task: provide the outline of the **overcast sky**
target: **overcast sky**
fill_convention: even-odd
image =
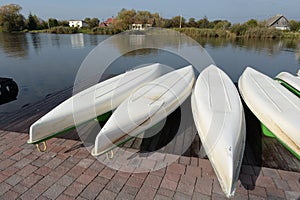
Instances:
[[[197,20],[206,16],[209,20],[226,19],[234,23],[239,22],[244,22],[251,18],[261,20],[266,19],[277,14],[282,14],[289,19],[300,21],[300,0],[209,0],[205,1],[201,0],[182,0],[178,1],[172,0],[42,0],[0,0],[0,4],[3,5],[13,3],[18,4],[23,8],[22,13],[26,18],[30,12],[43,19],[47,19],[52,17],[60,20],[79,19],[83,19],[87,17],[96,17],[101,20],[112,16],[116,16],[118,12],[123,8],[141,10],[147,10],[153,12],[158,12],[162,17],[169,18],[177,15],[181,15],[187,19],[194,16]]]

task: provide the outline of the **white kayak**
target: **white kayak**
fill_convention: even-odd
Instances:
[[[300,128],[300,102],[298,97],[284,88],[280,83],[261,73],[249,67],[243,72],[243,73],[239,80],[239,90],[245,102],[249,108],[269,131],[300,160],[300,136],[299,132]]]
[[[221,70],[213,65],[211,65],[202,71],[196,81],[191,100],[192,111],[195,124],[205,152],[209,159],[216,174],[222,189],[228,198],[229,197],[233,196],[235,191],[236,185],[238,179],[244,153],[246,133],[246,127],[243,107],[237,90],[230,78]]]
[[[299,76],[295,76],[287,72],[280,72],[275,78],[278,82],[295,94],[299,97],[300,97],[300,78]]]
[[[79,125],[93,119],[114,109],[125,99],[130,95],[132,91],[143,83],[151,81],[164,74],[170,71],[170,69],[163,65],[157,63],[129,71],[99,83],[87,89],[82,91],[63,102],[31,125],[30,130],[28,143],[39,143],[57,135],[65,132],[75,127],[75,125]]]
[[[126,141],[128,137],[132,138],[158,123],[165,118],[183,103],[190,94],[194,83],[194,72],[192,66],[189,66],[170,72],[158,78],[151,82],[144,84],[140,87],[123,102],[114,112],[110,118],[98,134],[95,141],[95,145],[91,155],[100,155],[114,148],[118,145]]]

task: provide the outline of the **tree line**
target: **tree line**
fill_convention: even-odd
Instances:
[[[224,20],[219,20],[209,21],[207,17],[197,20],[194,18],[190,18],[187,20],[181,16],[175,16],[170,19],[164,18],[157,13],[152,13],[148,11],[137,11],[133,9],[123,9],[118,12],[116,19],[113,24],[107,27],[99,27],[99,18],[85,18],[84,20],[88,25],[88,29],[95,33],[114,34],[129,29],[133,23],[147,24],[150,23],[153,27],[170,28],[191,28],[208,29],[225,30],[234,33],[238,36],[243,34],[250,29],[267,27],[266,21],[260,22],[254,19],[251,19],[244,23],[231,24],[231,22]],[[31,13],[30,13],[26,19],[20,12],[22,8],[18,5],[14,4],[0,6],[0,26],[3,31],[8,32],[28,30],[38,30],[49,29],[54,27],[58,27],[63,30],[63,27],[69,27],[69,22],[65,20],[58,20],[54,18],[50,18],[46,21]],[[289,20],[291,31],[296,32],[300,30],[300,22],[293,20]],[[65,32],[70,33],[76,32],[76,29],[72,29]]]

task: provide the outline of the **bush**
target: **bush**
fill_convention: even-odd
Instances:
[[[55,26],[57,27],[53,27],[49,29],[48,28],[48,33],[61,34],[71,34],[78,33],[78,28],[76,27],[71,27],[59,26]]]

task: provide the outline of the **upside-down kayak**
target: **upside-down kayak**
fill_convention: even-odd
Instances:
[[[194,81],[194,73],[192,65],[168,73],[158,78],[151,82],[146,83],[141,86],[122,103],[120,105],[114,112],[110,118],[98,134],[95,141],[95,145],[91,155],[100,155],[112,149],[128,140],[128,138],[132,138],[158,123],[165,118],[184,102],[185,99],[190,95]]]
[[[295,76],[287,72],[280,72],[275,78],[277,81],[289,90],[299,97],[300,97],[300,78],[299,76]]]
[[[233,196],[235,191],[236,185],[238,179],[244,153],[246,133],[244,111],[237,89],[229,77],[224,72],[214,65],[211,65],[201,72],[197,80],[192,94],[191,103],[194,120],[197,130],[206,154],[210,161],[220,183],[222,189],[228,198],[229,197]]]
[[[134,89],[145,82],[151,81],[160,76],[170,71],[169,68],[163,65],[157,63],[129,71],[99,83],[73,96],[60,104],[30,126],[30,130],[28,143],[37,144],[57,135],[72,129],[77,125],[84,123],[108,112],[116,108],[123,100],[127,98]],[[76,117],[76,125],[75,123],[74,116]]]
[[[276,137],[285,147],[299,159],[300,159],[300,136],[299,132],[300,128],[300,101],[297,96],[290,92],[275,80],[249,67],[248,66],[241,76],[238,83],[240,92],[245,102],[249,108],[263,124],[263,133],[268,136]]]

